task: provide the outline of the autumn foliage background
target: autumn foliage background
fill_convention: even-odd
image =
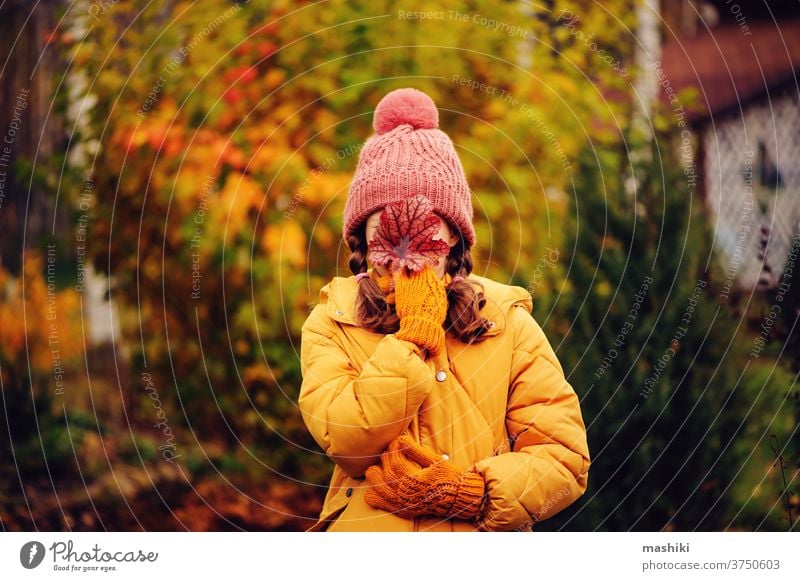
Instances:
[[[104,14],[92,14],[89,3],[61,9],[46,43],[64,62],[52,96],[55,113],[66,119],[62,148],[43,159],[20,159],[17,169],[56,204],[63,224],[50,235],[29,242],[20,271],[0,270],[0,360],[10,441],[1,440],[0,517],[5,529],[212,530],[303,530],[319,511],[332,465],[309,436],[296,406],[299,384],[299,330],[320,289],[333,275],[350,275],[341,238],[342,209],[360,146],[371,133],[371,113],[381,97],[394,88],[413,86],[429,93],[440,108],[440,126],[453,138],[475,195],[476,273],[532,290],[536,316],[557,349],[584,408],[595,463],[586,498],[541,527],[584,530],[782,528],[781,483],[765,433],[791,441],[798,423],[794,407],[775,404],[791,390],[793,370],[776,355],[760,359],[742,379],[730,374],[744,367],[743,350],[723,348],[744,341],[731,312],[714,317],[714,348],[700,341],[673,362],[648,410],[630,420],[630,397],[620,403],[620,385],[636,394],[667,343],[711,247],[701,208],[689,204],[671,149],[670,117],[654,109],[655,153],[635,127],[635,1],[549,2],[546,10],[524,10],[518,3],[450,2],[442,19],[402,19],[394,2],[315,3],[253,0],[243,3],[216,2],[113,3]],[[89,344],[83,295],[75,290],[81,262],[75,230],[86,228],[85,264],[107,277],[119,336],[110,346]],[[656,263],[659,283],[643,304],[641,325],[602,383],[593,380],[644,276]],[[54,244],[55,299],[65,390],[56,393],[48,341],[47,244]],[[560,19],[565,10],[580,14],[579,28],[628,67],[626,76],[596,57]],[[625,176],[638,171],[651,203],[630,207]],[[473,21],[474,15],[522,25],[524,36]],[[401,6],[408,12],[441,9],[414,0]],[[698,321],[687,341],[707,331]],[[711,302],[697,309],[706,314],[720,310]],[[466,21],[451,19],[448,10],[469,16]],[[679,428],[688,416],[691,433]],[[668,398],[678,384],[680,399]]]

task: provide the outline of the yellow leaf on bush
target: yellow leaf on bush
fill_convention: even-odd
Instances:
[[[275,88],[284,81],[285,77],[285,73],[282,69],[276,68],[271,68],[267,73],[265,80],[265,85],[267,90],[271,90]]]
[[[227,232],[226,240],[230,240],[243,230],[252,230],[254,225],[249,224],[248,214],[250,209],[259,207],[264,196],[261,187],[251,177],[235,172],[230,172],[220,193],[219,204],[215,206],[212,212],[214,225],[219,233]]]
[[[313,205],[322,205],[338,195],[345,198],[349,184],[352,178],[351,174],[338,172],[334,173],[322,171],[311,172],[298,190],[303,202]]]
[[[307,262],[307,237],[298,223],[292,220],[288,220],[277,224],[271,224],[267,226],[262,242],[262,247],[268,257],[278,262],[285,261],[295,267],[304,267]]]

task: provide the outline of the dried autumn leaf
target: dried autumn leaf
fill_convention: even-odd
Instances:
[[[369,244],[369,251],[372,262],[384,266],[390,266],[394,270],[406,267],[412,271],[421,271],[427,263],[434,267],[439,258],[447,254],[450,246],[444,241],[431,238],[439,231],[440,223],[433,211],[433,207],[429,199],[421,194],[404,198],[386,205],[373,239]]]

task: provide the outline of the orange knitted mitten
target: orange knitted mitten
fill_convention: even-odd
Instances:
[[[388,273],[384,275],[379,275],[377,271],[373,268],[370,273],[370,277],[379,287],[386,296],[386,302],[390,304],[395,304],[394,280],[392,274]]]
[[[415,442],[411,436],[404,433],[391,442],[381,457],[382,468],[375,464],[366,470],[366,480],[370,485],[365,494],[365,500],[370,505],[410,519],[420,515],[432,515],[470,520],[480,516],[486,501],[484,479],[480,473],[460,470],[428,448]]]
[[[431,355],[435,356],[443,349],[445,340],[445,331],[443,326],[446,319],[448,306],[446,290],[443,282],[429,264],[423,270],[409,274],[403,269],[393,272],[396,311],[400,321],[400,328],[395,334],[397,338],[410,341],[428,350]]]

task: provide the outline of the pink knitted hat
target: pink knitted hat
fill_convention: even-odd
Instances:
[[[350,186],[344,212],[344,234],[345,240],[372,213],[395,200],[420,193],[429,198],[435,210],[460,232],[469,247],[475,244],[475,233],[472,223],[473,213],[470,191],[464,171],[450,138],[438,128],[438,111],[432,99],[426,94],[414,88],[402,88],[390,92],[381,99],[374,112],[373,125],[376,133],[367,140],[360,153],[356,170]]]

